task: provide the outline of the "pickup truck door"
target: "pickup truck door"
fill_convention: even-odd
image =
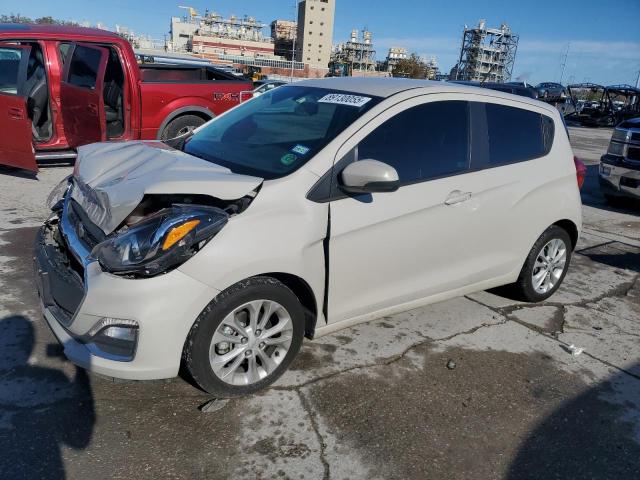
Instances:
[[[7,43],[0,43],[0,164],[34,171],[38,170],[33,149],[31,121],[28,116],[26,96],[22,90],[26,80],[28,60],[31,48]]]
[[[106,140],[106,121],[103,94],[105,73],[109,54],[107,49],[97,46],[80,43],[72,43],[63,70],[61,90],[62,115],[65,133],[69,146],[74,148],[83,145]]]

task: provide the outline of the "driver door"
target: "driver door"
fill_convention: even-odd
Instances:
[[[21,46],[0,42],[0,164],[34,171],[38,170],[33,149],[31,120],[28,115],[26,95],[22,90],[26,80],[28,62],[31,48],[27,46]]]
[[[87,144],[106,140],[106,126],[105,109],[103,95],[105,74],[109,53],[107,49],[89,44],[73,43],[70,48],[64,68],[61,86],[62,117],[66,136],[69,146],[73,148]]]

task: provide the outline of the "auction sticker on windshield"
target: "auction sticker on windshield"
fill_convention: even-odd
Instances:
[[[328,94],[318,100],[318,103],[325,103],[338,104],[352,106],[360,108],[372,99],[370,97],[366,97],[354,95],[344,94]]]

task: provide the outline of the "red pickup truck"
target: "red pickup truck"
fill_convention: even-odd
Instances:
[[[138,64],[132,47],[125,39],[106,31],[86,28],[32,25],[0,24],[0,164],[37,171],[37,162],[56,161],[75,158],[75,148],[88,143],[110,140],[161,139],[172,138],[200,125],[244,100],[242,93],[253,89],[250,82],[209,66]]]

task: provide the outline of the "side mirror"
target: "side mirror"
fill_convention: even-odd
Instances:
[[[379,161],[370,159],[366,159],[350,163],[340,174],[339,179],[340,187],[343,191],[351,193],[363,193],[392,192],[398,190],[400,184],[399,177],[396,170],[389,165]]]

